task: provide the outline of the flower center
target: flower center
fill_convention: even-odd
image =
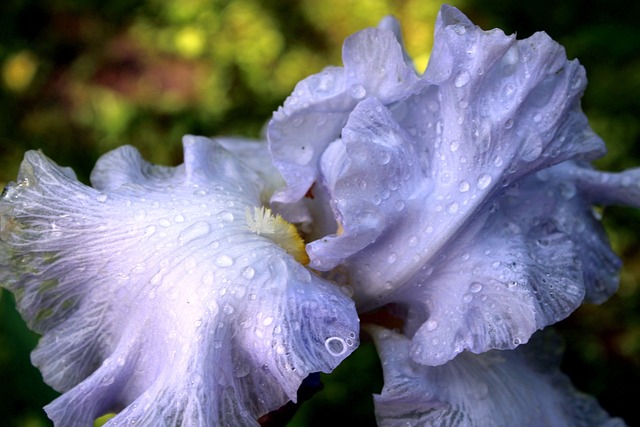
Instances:
[[[269,208],[261,207],[254,207],[252,212],[248,207],[245,212],[247,224],[250,230],[273,241],[281,247],[301,264],[306,265],[309,263],[309,258],[305,250],[305,244],[294,225],[286,221],[279,215],[274,215]]]

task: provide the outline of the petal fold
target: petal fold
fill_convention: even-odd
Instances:
[[[410,343],[405,337],[380,327],[366,327],[372,333],[381,358],[385,383],[381,394],[374,397],[377,422],[382,427],[390,427],[411,425],[452,427],[457,426],[547,426],[568,427],[593,426],[620,427],[625,425],[621,419],[609,417],[594,399],[577,391],[559,370],[559,344],[557,338],[544,335],[513,351],[492,351],[479,355],[464,353],[442,366],[430,367],[416,364],[410,357]]]

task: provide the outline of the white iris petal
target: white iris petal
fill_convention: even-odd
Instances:
[[[367,330],[372,333],[382,361],[385,383],[381,395],[374,395],[376,418],[380,427],[423,426],[509,427],[514,426],[532,427],[541,426],[572,427],[624,427],[624,422],[618,418],[610,418],[594,399],[579,392],[570,384],[569,379],[558,370],[562,345],[554,335],[535,336],[531,343],[511,351],[490,351],[479,355],[464,353],[443,365],[435,367],[421,365],[414,362],[410,354],[410,342],[406,337],[380,327],[367,326]]]
[[[19,309],[31,328],[44,335],[33,354],[33,363],[41,369],[46,382],[64,394],[45,408],[57,426],[91,426],[95,418],[107,412],[120,412],[111,422],[115,425],[255,425],[258,417],[294,399],[301,381],[311,372],[329,372],[357,346],[358,320],[352,302],[336,287],[305,269],[271,239],[254,232],[247,223],[246,210],[260,207],[270,171],[250,168],[259,161],[242,161],[216,141],[185,136],[185,163],[174,168],[149,165],[132,147],[123,147],[102,157],[91,176],[95,189],[80,184],[68,169],[60,168],[38,152],[27,152],[18,181],[8,187],[0,203],[2,263],[1,281],[16,294]],[[248,155],[265,151],[246,146],[232,149]]]

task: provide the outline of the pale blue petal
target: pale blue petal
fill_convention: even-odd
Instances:
[[[357,105],[343,131],[343,137],[328,147],[322,158],[322,174],[324,186],[330,189],[332,206],[343,231],[340,235],[330,235],[308,245],[307,249],[311,259],[311,267],[322,270],[330,270],[347,258],[361,251],[384,237],[384,233],[391,229],[398,230],[402,228],[401,224],[417,216],[409,212],[409,217],[405,217],[405,202],[418,190],[409,184],[426,180],[418,163],[414,160],[416,155],[411,145],[405,142],[411,137],[395,123],[389,110],[375,98],[369,98]]]
[[[377,423],[382,427],[418,426],[459,427],[511,426],[534,427],[540,426],[569,427],[591,427],[595,426],[620,427],[626,425],[619,418],[610,418],[594,399],[577,391],[558,369],[560,348],[558,340],[548,336],[536,337],[536,341],[512,351],[492,351],[479,355],[464,353],[442,366],[430,367],[417,364],[410,357],[410,342],[403,336],[379,327],[368,327],[374,338],[382,363],[385,383],[381,395],[374,395]]]
[[[143,425],[257,425],[256,418],[294,399],[301,381],[311,372],[329,372],[358,345],[358,322],[353,305],[342,290],[304,268],[274,242],[249,228],[245,210],[261,206],[264,170],[255,171],[220,144],[205,138],[185,137],[185,164],[172,169],[147,164],[132,147],[124,147],[101,158],[92,176],[96,188],[87,187],[38,152],[27,152],[17,183],[10,184],[0,201],[0,282],[15,293],[19,309],[29,326],[43,336],[32,357],[47,383],[64,394],[45,408],[57,426],[91,426],[96,417],[108,412],[121,412],[109,422],[114,426],[137,422]]]
[[[424,77],[432,81],[410,96],[387,107],[375,97],[363,101],[354,108],[338,140],[329,145],[321,159],[321,181],[328,193],[340,229],[307,245],[312,267],[322,271],[345,265],[359,310],[366,311],[392,302],[408,306],[407,333],[413,338],[413,358],[424,364],[440,365],[466,349],[479,353],[494,348],[512,348],[528,340],[535,331],[565,318],[586,299],[601,302],[616,289],[619,264],[590,207],[600,199],[592,193],[608,190],[607,181],[571,166],[557,166],[574,172],[546,172],[555,164],[575,165],[566,160],[592,158],[603,153],[603,143],[590,129],[578,103],[585,83],[584,71],[576,61],[567,61],[563,49],[541,32],[521,42],[498,31],[483,32],[456,10],[444,6],[439,18],[436,39],[437,52]],[[613,200],[625,202],[637,196],[638,188],[628,184],[629,190],[611,190]],[[611,188],[635,175],[630,172],[609,181]],[[567,189],[573,186],[590,194],[567,197]]]
[[[319,159],[327,145],[339,137],[350,113],[359,102],[369,96],[377,97],[385,106],[406,97],[422,85],[411,64],[405,62],[405,51],[396,35],[397,27],[388,23],[379,28],[370,28],[357,33],[346,39],[343,49],[344,68],[330,67],[299,82],[291,95],[274,115],[268,126],[267,136],[274,163],[281,173],[288,186],[274,195],[274,202],[293,203],[301,199],[317,179]]]

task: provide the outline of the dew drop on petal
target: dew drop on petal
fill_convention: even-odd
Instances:
[[[459,182],[458,188],[460,192],[466,192],[470,189],[470,185],[468,181],[464,180],[463,180]]]
[[[106,202],[106,201],[108,197],[106,194],[102,193],[101,193],[97,195],[96,198],[97,201],[102,203]]]
[[[464,70],[463,70],[455,77],[454,82],[455,87],[459,87],[458,88],[462,87],[468,83],[471,79],[471,77],[468,71]]]
[[[253,278],[255,274],[255,269],[250,266],[246,266],[242,271],[242,276],[246,279],[251,279]]]
[[[478,282],[473,282],[475,283],[472,283],[469,289],[471,293],[477,293],[481,291],[483,287],[483,285],[482,284]]]
[[[230,315],[234,313],[234,307],[227,303],[223,305],[223,312],[228,315]]]
[[[234,219],[234,214],[228,211],[221,211],[217,216],[218,220],[222,221],[223,222],[232,222]]]
[[[389,153],[387,152],[381,152],[378,158],[378,164],[381,165],[385,165],[389,163],[391,159],[391,157]]]
[[[477,184],[478,189],[486,189],[491,183],[492,179],[491,175],[484,173],[486,174],[482,174],[478,177]]]
[[[433,331],[437,329],[439,325],[438,321],[434,320],[428,320],[426,323],[426,329],[429,331]]]
[[[359,84],[356,84],[350,87],[350,93],[353,98],[359,100],[359,99],[363,99],[366,95],[366,90],[363,86]]]
[[[222,254],[218,256],[215,261],[216,265],[220,267],[228,267],[232,266],[234,262],[232,258],[227,255]]]
[[[325,340],[325,347],[330,354],[334,356],[341,356],[346,352],[348,347],[346,343],[342,338],[336,337],[331,337]]]

